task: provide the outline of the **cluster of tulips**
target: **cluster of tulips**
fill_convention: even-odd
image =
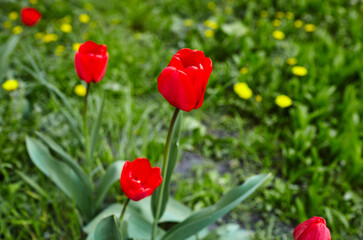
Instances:
[[[156,167],[152,167],[149,160],[145,158],[138,158],[132,161],[126,161],[123,166],[120,178],[120,183],[121,189],[127,198],[120,215],[121,227],[122,228],[123,217],[130,200],[139,201],[154,194],[158,200],[155,206],[154,221],[151,238],[155,239],[158,222],[161,217],[165,207],[160,199],[165,199],[165,194],[168,194],[166,182],[170,181],[170,175],[167,171],[168,167],[168,155],[171,153],[169,148],[172,140],[173,130],[180,110],[189,112],[202,106],[207,85],[210,76],[213,69],[212,61],[201,51],[185,48],[179,50],[171,59],[167,67],[162,70],[157,80],[158,90],[162,95],[175,109],[171,122],[165,146],[165,151],[162,168]],[[84,127],[86,155],[89,157],[88,141],[87,118],[86,112],[87,108],[87,97],[89,94],[91,84],[95,84],[102,80],[105,75],[109,58],[106,45],[100,45],[91,41],[87,41],[81,45],[75,55],[75,69],[80,79],[86,82],[87,86],[87,91],[85,95],[84,118]],[[295,240],[331,240],[330,232],[324,219],[320,217],[313,217],[297,226],[293,234]],[[28,26],[34,26],[42,16],[35,8],[24,8],[21,12],[22,22]]]

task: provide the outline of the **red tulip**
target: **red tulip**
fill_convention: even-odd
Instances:
[[[213,68],[211,59],[206,57],[202,51],[185,48],[178,51],[172,58],[168,66],[162,71],[157,80],[158,82],[158,90],[171,105],[184,111],[188,112],[194,109],[200,108],[202,105],[208,80]]]
[[[122,170],[120,182],[121,188],[127,197],[135,201],[139,201],[140,200],[151,195],[154,191],[162,182],[161,171],[159,167],[152,167],[148,159],[144,158],[138,158],[131,162],[127,161],[124,165]]]
[[[106,70],[109,57],[107,50],[107,45],[99,45],[92,41],[87,41],[81,45],[75,55],[75,65],[76,71],[80,79],[81,79],[88,83],[94,82],[96,83],[100,81],[104,77]]]
[[[331,237],[329,228],[327,228],[325,219],[324,219],[320,217],[314,217],[312,218],[307,220],[297,226],[293,232],[294,240],[331,240]]]
[[[40,12],[34,8],[26,7],[21,10],[21,19],[24,24],[28,26],[32,26],[36,25],[39,20],[40,20],[41,16],[42,16]]]

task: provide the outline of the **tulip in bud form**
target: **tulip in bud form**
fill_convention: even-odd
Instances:
[[[297,226],[293,232],[294,240],[331,240],[331,237],[329,228],[327,228],[325,219],[324,219],[320,217],[314,217],[312,218],[307,220]]]

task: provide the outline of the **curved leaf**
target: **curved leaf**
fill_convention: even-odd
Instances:
[[[171,228],[162,238],[164,240],[183,240],[195,234],[204,228],[208,226],[214,222],[218,219],[226,214],[240,203],[255,191],[270,175],[257,175],[250,178],[242,185],[227,192],[217,203],[202,210],[198,212],[193,214],[185,220]]]
[[[90,152],[91,162],[93,162],[94,156],[94,152],[96,149],[97,143],[99,140],[99,135],[102,117],[102,111],[103,113],[105,94],[102,98],[101,102],[98,107],[96,120],[92,126],[91,134],[90,139],[89,146]]]
[[[96,209],[100,206],[104,199],[109,189],[114,182],[120,179],[122,169],[125,162],[126,161],[117,161],[110,165],[100,181],[100,183],[96,190],[96,197],[97,195],[96,204]]]
[[[115,215],[112,215],[102,219],[98,224],[95,230],[94,237],[95,239],[100,240],[122,240],[121,234],[117,224],[117,222],[115,218]]]
[[[86,219],[90,219],[93,215],[94,209],[92,205],[92,196],[89,191],[86,190],[86,187],[71,168],[63,162],[55,160],[50,154],[49,150],[39,141],[33,138],[27,137],[26,142],[27,150],[30,157],[34,164],[48,177],[69,197],[74,200],[83,215]]]

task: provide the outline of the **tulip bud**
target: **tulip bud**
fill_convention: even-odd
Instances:
[[[40,20],[42,15],[41,14],[39,11],[34,8],[26,7],[21,10],[21,19],[23,23],[27,26],[32,26],[36,25],[39,20]]]
[[[312,218],[307,220],[297,226],[293,232],[294,240],[331,240],[331,237],[329,228],[327,228],[325,219],[324,219],[320,217],[314,217]]]

